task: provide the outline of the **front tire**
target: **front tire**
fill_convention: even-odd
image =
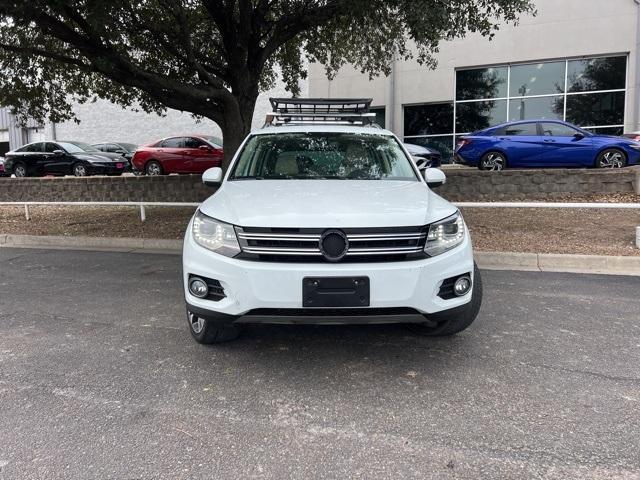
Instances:
[[[25,164],[21,162],[19,162],[15,164],[13,168],[13,172],[16,178],[24,178],[28,176],[28,173],[27,168]]]
[[[241,332],[240,327],[233,325],[223,325],[217,324],[187,310],[187,318],[191,334],[196,341],[201,344],[208,344],[223,343],[237,339]]]
[[[477,167],[481,170],[496,171],[500,171],[504,170],[507,166],[507,158],[502,152],[492,151],[485,154],[481,159]]]
[[[88,171],[86,166],[80,163],[76,163],[73,167],[73,172],[76,177],[83,177],[88,176]]]
[[[451,336],[464,330],[470,326],[476,318],[479,312],[481,306],[483,293],[483,288],[481,276],[476,264],[474,266],[474,282],[471,301],[465,305],[451,309],[446,311],[428,315],[429,323],[407,324],[408,329],[415,334],[423,336]]]
[[[603,151],[599,154],[596,160],[596,168],[621,168],[626,166],[627,160],[625,154],[621,151],[617,149],[610,148]]]
[[[158,176],[163,174],[163,169],[160,163],[154,160],[153,160],[151,161],[150,161],[146,164],[145,169],[146,175],[153,176]]]

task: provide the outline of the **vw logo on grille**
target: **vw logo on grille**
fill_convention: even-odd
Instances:
[[[332,262],[336,262],[342,259],[347,254],[349,246],[348,238],[344,232],[334,229],[324,231],[319,241],[319,248],[325,259]]]

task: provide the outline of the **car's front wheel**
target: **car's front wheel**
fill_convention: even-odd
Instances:
[[[88,175],[88,171],[86,166],[84,164],[80,163],[76,163],[73,168],[73,172],[76,177],[83,177]]]
[[[407,326],[413,333],[424,336],[448,336],[453,335],[462,331],[469,327],[477,317],[481,306],[483,293],[483,288],[481,276],[478,268],[474,265],[474,282],[471,301],[465,305],[441,312],[433,314],[427,316],[428,323],[407,324]]]
[[[28,176],[26,164],[19,162],[14,165],[13,171],[14,175],[18,178],[23,178]]]
[[[506,156],[502,153],[493,151],[485,154],[478,165],[479,170],[497,171],[501,171],[506,168],[507,164]]]
[[[599,154],[596,160],[596,168],[623,168],[626,164],[626,158],[625,154],[621,151],[616,149],[606,149]]]
[[[155,176],[162,175],[163,173],[163,169],[159,162],[152,160],[147,163],[145,169],[146,174],[150,176]]]
[[[221,343],[235,340],[241,334],[241,328],[234,325],[223,325],[217,324],[205,318],[187,310],[187,318],[189,325],[190,331],[193,337],[198,343],[207,344]]]

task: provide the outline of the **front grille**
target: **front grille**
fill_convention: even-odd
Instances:
[[[268,228],[246,227],[235,227],[242,251],[240,258],[252,260],[284,262],[328,262],[320,249],[321,236],[327,229]],[[360,228],[342,229],[348,240],[349,245],[346,255],[340,261],[341,263],[362,262],[376,262],[410,260],[425,257],[423,251],[429,226],[410,227]]]

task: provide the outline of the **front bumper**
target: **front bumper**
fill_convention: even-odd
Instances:
[[[122,174],[125,170],[126,166],[128,162],[122,161],[123,162],[105,163],[93,163],[88,166],[89,172],[92,174],[113,175],[117,175]],[[120,167],[117,166],[120,165]]]
[[[185,238],[183,250],[183,286],[187,308],[192,312],[221,323],[242,322],[295,323],[388,323],[424,320],[423,315],[444,311],[467,304],[471,299],[471,292],[463,296],[445,300],[438,296],[443,280],[468,273],[473,276],[474,267],[471,243],[468,232],[463,243],[457,247],[436,257],[410,261],[367,263],[283,263],[250,261],[225,257],[203,248],[193,241],[190,225]],[[329,309],[303,308],[302,287],[304,277],[352,277],[369,276],[370,284],[370,306],[365,308],[343,309]],[[218,280],[223,288],[226,297],[216,301],[198,298],[191,295],[187,288],[189,274]],[[278,319],[278,311],[288,312]]]

